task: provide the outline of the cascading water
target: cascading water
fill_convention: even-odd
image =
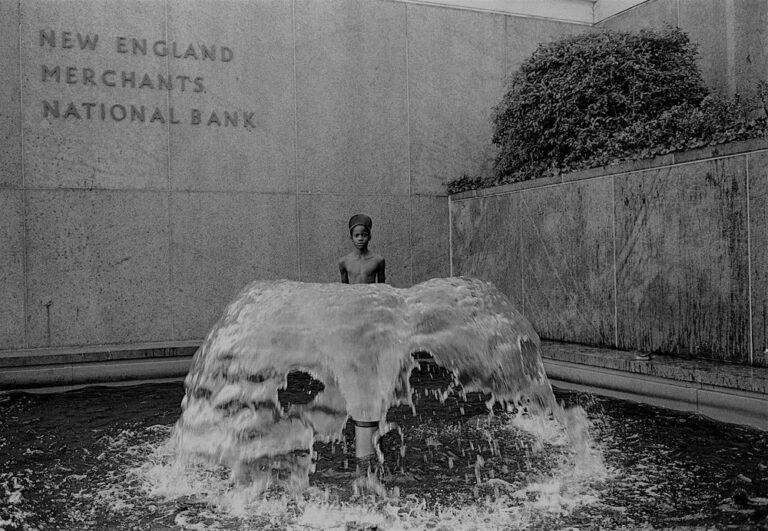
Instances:
[[[495,403],[526,407],[533,415],[551,411],[567,428],[574,441],[584,444],[579,422],[557,405],[539,354],[539,338],[530,324],[495,287],[484,281],[456,277],[425,282],[404,290],[381,284],[352,285],[338,284],[313,284],[288,281],[255,282],[247,286],[227,308],[196,354],[185,382],[186,393],[175,431],[178,456],[200,455],[231,468],[235,482],[266,486],[275,468],[281,470],[292,488],[300,490],[308,485],[313,442],[339,439],[348,418],[379,421],[380,430],[385,430],[387,409],[400,403],[414,407],[408,378],[417,363],[411,354],[428,351],[439,365],[451,371],[464,392],[480,391],[491,394],[490,407]],[[325,388],[308,403],[284,409],[278,400],[278,390],[286,385],[288,373],[302,370],[322,382]]]

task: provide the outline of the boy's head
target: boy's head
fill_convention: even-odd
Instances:
[[[350,218],[349,223],[349,229],[351,234],[356,226],[361,225],[366,228],[369,233],[370,233],[372,226],[372,221],[370,217],[364,214],[356,214]]]
[[[349,224],[350,236],[354,244],[358,249],[363,250],[367,248],[368,243],[370,240],[370,233],[372,226],[372,221],[369,216],[362,214],[358,214],[350,217]]]

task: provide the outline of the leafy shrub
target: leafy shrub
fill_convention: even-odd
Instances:
[[[709,95],[696,62],[696,50],[685,33],[675,27],[662,30],[642,30],[636,33],[608,32],[581,34],[540,46],[510,79],[507,92],[495,110],[493,143],[499,147],[494,176],[486,179],[466,176],[449,183],[449,193],[546,176],[588,167],[603,166],[621,161],[655,156],[659,154],[766,134],[766,117],[768,113],[768,84],[760,84],[754,100],[744,101],[737,98],[731,101]],[[761,102],[763,117],[754,117]]]

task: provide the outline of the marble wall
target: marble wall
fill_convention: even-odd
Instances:
[[[677,26],[687,33],[699,51],[699,64],[706,84],[715,92],[729,97],[735,94],[748,95],[754,94],[756,83],[761,80],[768,80],[768,42],[764,36],[768,25],[768,3],[763,0],[648,0],[632,8],[598,22],[598,27],[626,31],[635,31],[644,27],[662,28],[666,25]]]
[[[562,182],[526,183],[487,190],[473,198],[471,193],[455,195],[451,201],[453,274],[477,276],[497,283],[529,318],[542,337],[548,339],[768,366],[768,270],[766,257],[768,236],[768,144],[761,140],[741,144],[746,153],[726,154],[715,148],[677,155],[683,163],[671,164],[671,157],[656,159],[651,165],[639,163],[564,176]]]
[[[374,217],[372,248],[386,257],[388,282],[400,287],[450,273],[447,182],[463,174],[489,173],[493,157],[490,116],[504,89],[505,78],[539,43],[566,33],[592,30],[588,25],[390,0],[226,0],[69,0],[0,1],[3,80],[0,98],[0,351],[202,339],[228,300],[249,280],[285,278],[321,282],[338,281],[338,258],[350,250],[346,219],[360,210]]]

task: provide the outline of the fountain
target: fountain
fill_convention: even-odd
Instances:
[[[278,476],[293,490],[306,489],[312,466],[313,442],[338,440],[350,416],[358,426],[378,426],[376,438],[387,432],[386,414],[390,407],[406,403],[415,411],[409,383],[410,372],[418,365],[412,353],[428,352],[439,365],[451,371],[461,392],[490,392],[489,409],[497,402],[511,408],[523,407],[535,414],[550,411],[574,433],[576,425],[555,401],[539,353],[539,338],[530,324],[494,286],[478,279],[452,278],[428,281],[403,290],[383,284],[310,284],[283,280],[252,282],[231,302],[196,354],[185,381],[186,392],[175,431],[180,456],[195,455],[229,467],[236,483],[265,487]],[[304,371],[323,383],[323,389],[309,403],[283,408],[278,399],[278,390],[285,387],[289,372]],[[364,457],[372,448],[358,450],[357,457]]]

